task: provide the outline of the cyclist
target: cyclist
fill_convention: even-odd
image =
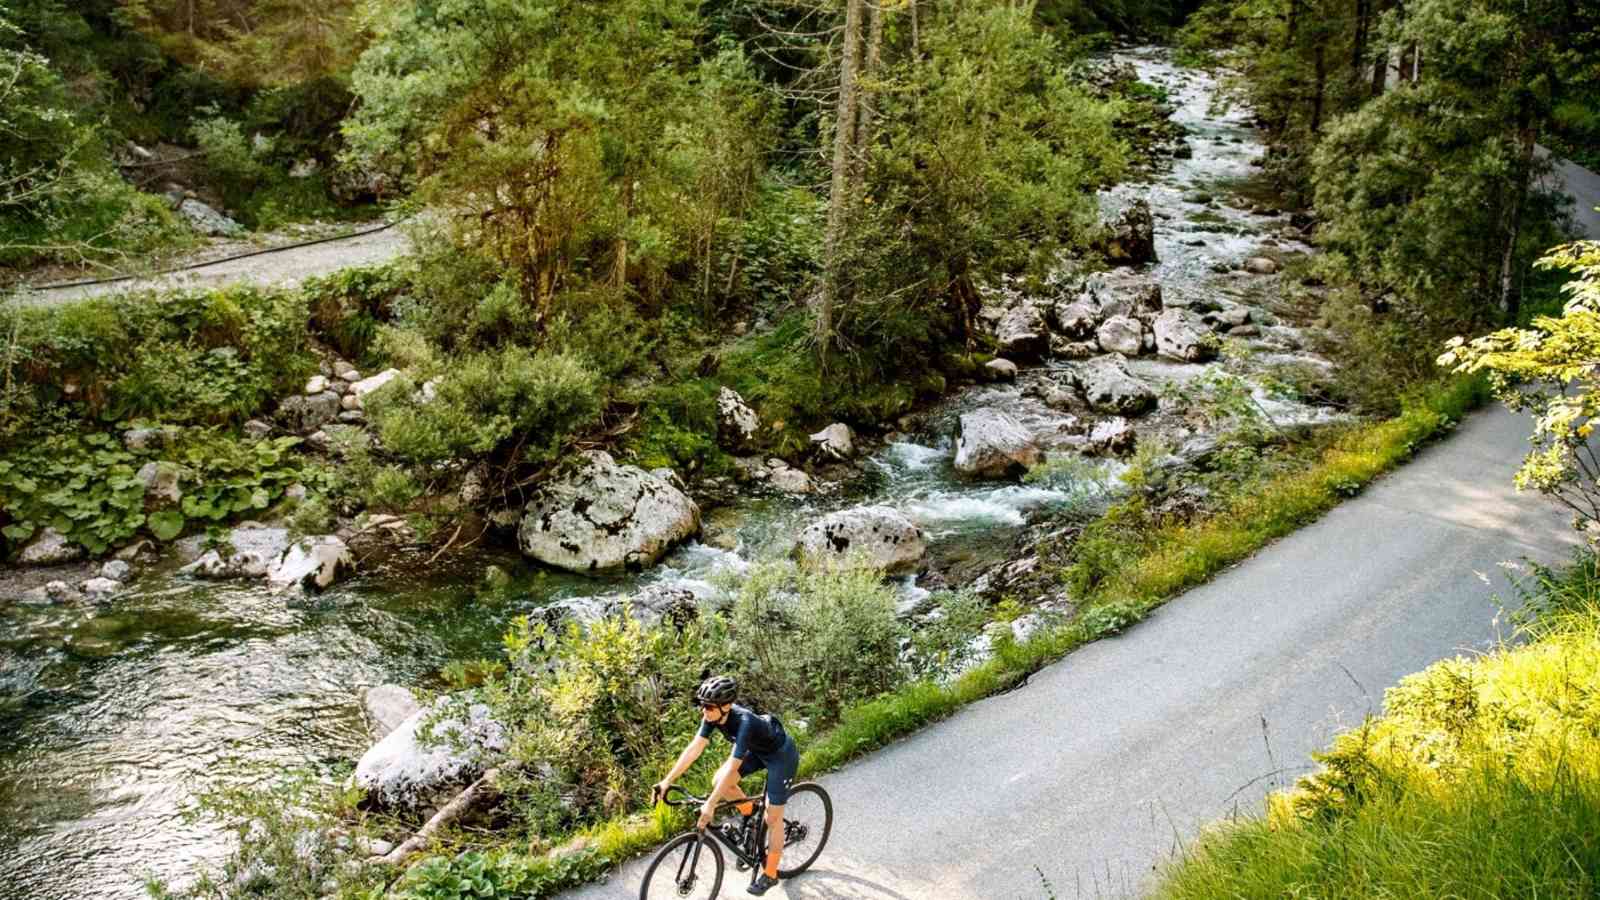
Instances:
[[[704,678],[693,697],[703,716],[696,736],[687,745],[665,778],[654,787],[654,796],[659,797],[698,759],[708,744],[713,730],[719,730],[734,744],[730,756],[717,771],[710,794],[702,807],[697,827],[707,828],[720,800],[743,801],[737,808],[748,817],[755,807],[738,787],[740,778],[766,768],[768,775],[766,784],[768,844],[763,871],[747,891],[759,896],[778,883],[778,869],[784,842],[783,812],[790,786],[797,773],[799,758],[797,747],[776,716],[761,715],[733,702],[737,693],[736,680],[726,675]]]

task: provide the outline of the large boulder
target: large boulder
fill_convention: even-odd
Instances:
[[[53,565],[78,561],[86,555],[83,547],[70,541],[66,536],[52,527],[46,527],[33,541],[23,548],[16,560],[22,565]]]
[[[1123,416],[1136,416],[1156,408],[1158,400],[1155,393],[1148,385],[1132,376],[1121,363],[1106,359],[1079,366],[1073,374],[1074,383],[1090,407],[1096,411]]]
[[[1143,325],[1134,318],[1123,315],[1117,315],[1109,318],[1101,324],[1096,333],[1096,340],[1101,349],[1109,353],[1117,353],[1127,357],[1136,357],[1143,351]]]
[[[181,201],[177,209],[178,213],[199,233],[210,236],[230,237],[242,234],[245,229],[240,224],[208,205],[194,198],[186,198]]]
[[[1080,294],[1060,301],[1053,306],[1051,315],[1052,323],[1059,335],[1072,340],[1082,341],[1093,336],[1099,323],[1100,315],[1099,306],[1092,297],[1086,297]]]
[[[1156,261],[1154,238],[1154,219],[1147,201],[1140,199],[1122,209],[1108,225],[1100,247],[1108,260],[1114,265],[1138,265]]]
[[[178,573],[197,577],[214,579],[257,578],[264,576],[280,559],[290,544],[287,528],[248,524],[237,527],[230,533],[227,542],[231,549],[226,555],[215,549],[206,552],[193,562],[181,568]]]
[[[170,463],[153,461],[146,463],[135,475],[145,486],[145,501],[147,509],[157,509],[176,505],[182,500],[181,479],[181,469]]]
[[[836,460],[844,460],[854,455],[854,433],[847,424],[836,422],[809,436],[811,444],[826,458]]]
[[[719,436],[724,446],[733,450],[742,450],[752,445],[760,426],[759,416],[737,392],[727,387],[722,387],[719,392],[717,402]]]
[[[1032,434],[1011,415],[998,409],[985,408],[961,415],[957,429],[955,468],[964,475],[985,478],[997,478],[1020,475],[1041,461],[1042,453]]]
[[[537,490],[526,506],[519,530],[519,545],[525,554],[547,564],[577,572],[595,572],[622,568],[639,569],[653,564],[675,545],[699,532],[700,508],[680,490],[663,479],[633,466],[619,465],[604,451],[589,451]]]
[[[1037,360],[1048,351],[1049,335],[1044,313],[1039,307],[1024,300],[1015,305],[1004,314],[995,328],[996,345],[999,352],[1012,359]]]
[[[1097,305],[1102,318],[1117,316],[1128,316],[1147,324],[1163,310],[1163,296],[1160,282],[1151,275],[1125,268],[1121,268],[1090,276],[1086,279],[1082,296]]]
[[[903,514],[889,506],[866,506],[834,512],[814,522],[801,532],[795,551],[803,564],[815,567],[859,562],[892,574],[914,570],[926,552],[926,542],[920,529]]]
[[[302,538],[289,547],[267,572],[268,581],[280,587],[299,586],[311,594],[322,591],[355,571],[354,558],[344,541],[336,536],[325,536]]]
[[[506,729],[492,717],[488,706],[455,697],[440,697],[435,703],[410,715],[362,756],[355,770],[355,784],[367,792],[369,798],[386,807],[410,811],[423,810],[437,803],[450,791],[472,781],[501,760],[510,743]]]
[[[297,395],[286,398],[279,405],[277,417],[284,426],[295,433],[308,434],[315,432],[336,419],[342,408],[340,395],[331,391],[325,391],[315,395]]]
[[[379,741],[394,731],[421,708],[410,690],[402,686],[394,684],[381,684],[368,689],[363,696],[363,707],[372,730],[374,739]]]
[[[1199,315],[1186,309],[1165,309],[1154,321],[1153,328],[1158,354],[1183,362],[1202,362],[1215,357],[1215,347],[1208,337],[1211,331]]]

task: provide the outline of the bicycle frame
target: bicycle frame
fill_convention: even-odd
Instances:
[[[763,866],[767,836],[765,782],[757,795],[735,800],[722,801],[714,809],[714,816],[735,808],[744,803],[752,801],[755,805],[750,817],[755,820],[755,834],[752,842],[757,851],[755,858],[747,854],[743,848],[735,846],[720,830],[712,828],[701,830],[702,835],[710,835],[731,852],[734,857],[749,866],[752,871],[752,881]],[[697,841],[691,854],[686,854],[674,881],[682,881],[685,861],[690,872],[696,871],[703,842]],[[702,801],[683,791],[686,797],[696,805]],[[675,790],[683,790],[674,786]]]

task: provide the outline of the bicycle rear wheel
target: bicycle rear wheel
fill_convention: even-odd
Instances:
[[[815,783],[802,783],[792,787],[784,811],[785,840],[782,861],[785,865],[779,868],[780,878],[788,878],[801,873],[811,866],[824,847],[831,832],[833,817],[831,799],[825,790]]]
[[[724,863],[721,851],[714,839],[696,832],[688,832],[668,842],[657,854],[646,871],[639,892],[639,900],[712,900],[717,897],[724,873]]]

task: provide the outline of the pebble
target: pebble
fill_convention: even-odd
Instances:
[[[327,391],[329,382],[327,378],[321,375],[317,375],[310,378],[306,384],[304,389],[304,393],[309,396],[314,396]]]

